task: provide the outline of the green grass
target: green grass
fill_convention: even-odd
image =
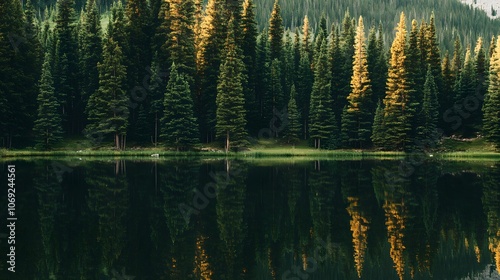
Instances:
[[[319,150],[309,147],[306,141],[302,141],[296,145],[290,145],[273,140],[255,140],[247,151],[224,153],[220,143],[200,146],[194,151],[181,151],[169,150],[161,146],[155,147],[151,145],[142,147],[130,143],[126,151],[120,151],[112,148],[112,143],[105,143],[98,147],[94,147],[91,142],[83,138],[72,138],[57,146],[52,151],[40,151],[30,148],[19,150],[10,150],[0,149],[0,157],[7,158],[28,158],[35,157],[39,158],[62,157],[91,158],[114,157],[141,158],[154,158],[153,153],[165,158],[239,158],[249,160],[267,159],[302,160],[321,159],[344,160],[375,159],[399,159],[404,158],[406,154],[402,152],[392,151],[360,150]],[[482,139],[476,139],[472,141],[463,141],[452,139],[445,139],[439,149],[427,155],[439,159],[462,160],[469,160],[473,159],[480,160],[500,160],[500,153],[495,152],[494,147]]]

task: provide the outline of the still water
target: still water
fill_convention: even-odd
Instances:
[[[16,273],[7,272],[6,256],[9,252],[6,226],[0,227],[1,270],[0,279],[96,279],[100,280],[157,279],[275,279],[279,280],[322,279],[500,279],[500,164],[433,161],[404,169],[399,161],[290,161],[184,160],[94,160],[69,159],[57,161],[39,160],[0,162],[2,189],[7,190],[7,165],[16,164]],[[2,190],[0,220],[7,225],[7,192]]]

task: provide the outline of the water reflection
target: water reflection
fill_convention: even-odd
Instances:
[[[61,176],[53,167],[54,162],[41,160],[17,163],[19,191],[20,227],[24,229],[17,237],[19,272],[14,275],[0,275],[4,279],[295,279],[500,279],[500,165],[429,162],[417,168],[411,176],[392,179],[386,175],[398,169],[398,162],[355,161],[263,162],[256,164],[236,160],[206,161],[127,161],[119,160],[79,162],[66,161],[57,163],[70,166],[72,171]],[[5,252],[8,246],[4,241],[0,246]],[[5,180],[6,174],[3,167],[0,178]]]

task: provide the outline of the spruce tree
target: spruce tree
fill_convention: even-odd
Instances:
[[[244,66],[236,44],[234,30],[230,30],[227,37],[225,49],[225,56],[224,61],[221,65],[220,73],[217,86],[217,97],[216,102],[217,106],[216,117],[216,127],[217,137],[225,139],[225,148],[226,154],[232,148],[244,148],[249,144],[247,138],[245,113],[243,86],[242,88]],[[234,26],[232,18],[229,26]]]
[[[58,111],[58,103],[54,93],[53,80],[51,72],[50,58],[49,54],[46,53],[42,69],[42,75],[39,84],[39,94],[37,98],[38,106],[37,117],[34,128],[33,130],[36,136],[36,147],[45,150],[53,148],[54,144],[62,140],[62,136],[63,132],[61,126],[61,119],[60,114]]]
[[[279,0],[275,0],[273,8],[269,22],[269,31],[270,53],[270,59],[272,60],[276,59],[281,60],[282,56],[283,46],[283,36],[284,34],[283,19],[281,15],[281,9],[279,4]]]
[[[85,11],[83,14],[83,22],[80,31],[81,42],[80,49],[80,78],[83,103],[86,104],[90,95],[98,89],[99,83],[99,74],[97,68],[97,63],[101,61],[102,57],[102,35],[100,17],[95,0],[89,0],[86,5]]]
[[[383,103],[379,100],[377,104],[377,107],[375,113],[373,125],[372,130],[372,134],[371,139],[374,146],[379,147],[384,147],[385,141],[385,133],[384,116],[384,112]]]
[[[297,99],[297,104],[300,112],[303,131],[303,139],[307,139],[309,110],[310,108],[310,101],[312,88],[314,80],[314,74],[311,69],[311,65],[308,54],[304,49],[301,53],[298,72],[296,81]]]
[[[483,109],[484,114],[483,121],[483,132],[487,140],[495,145],[497,149],[500,148],[500,74],[500,35],[497,38],[495,49],[493,52],[490,62],[489,77],[489,83],[487,97]]]
[[[66,132],[73,134],[81,133],[83,123],[81,122],[85,105],[81,100],[78,77],[79,72],[78,65],[78,54],[77,41],[75,37],[76,15],[74,8],[75,5],[74,0],[62,0],[57,2],[57,10],[55,30],[56,42],[55,71],[55,88],[64,115],[63,121],[65,125]]]
[[[262,32],[258,37],[258,40],[256,54],[256,79],[259,83],[255,90],[256,92],[256,102],[258,107],[259,125],[262,128],[269,127],[269,123],[273,117],[272,104],[269,97],[271,94],[269,87],[271,73],[269,57],[269,53],[268,36],[266,32]]]
[[[270,102],[272,111],[268,113],[272,113],[276,111],[281,111],[286,104],[285,101],[281,78],[281,64],[278,59],[274,59],[271,64],[271,69],[269,81],[269,91],[270,95],[266,102]],[[279,135],[274,135],[277,137]]]
[[[439,139],[437,139],[437,125],[439,113],[438,92],[434,77],[432,75],[432,69],[429,64],[424,87],[424,92],[423,103],[421,111],[422,120],[422,125],[418,129],[418,139],[422,141],[423,145],[420,146],[429,148],[433,148],[436,146]]]
[[[396,150],[406,149],[411,140],[410,138],[411,132],[411,125],[410,121],[413,117],[413,114],[410,102],[410,94],[407,65],[406,60],[406,22],[404,13],[401,13],[400,19],[397,28],[396,36],[391,47],[391,55],[388,74],[386,95],[384,99],[384,110],[385,142],[383,147],[387,149]]]
[[[164,115],[161,120],[162,126],[162,132],[161,137],[165,140],[165,144],[176,148],[177,150],[190,148],[199,142],[198,137],[199,133],[198,130],[197,121],[194,115],[192,95],[188,81],[186,79],[186,74],[179,74],[175,62],[171,67],[171,71],[165,94],[163,106],[164,110]]]
[[[380,46],[382,39],[382,33],[377,31],[376,27],[371,27],[369,33],[367,53],[368,69],[369,76],[372,86],[372,105],[376,106],[376,103],[385,95],[386,68],[385,63],[386,65],[383,46]],[[375,110],[375,106],[373,109],[373,112]]]
[[[183,73],[187,74],[186,78],[192,85],[194,81],[190,81],[194,76],[196,68],[195,63],[195,43],[193,26],[194,24],[194,14],[195,8],[193,0],[170,0],[169,10],[170,22],[170,31],[168,35],[167,49],[169,53],[170,62],[168,65],[175,63],[178,67],[177,71],[181,74]]]
[[[113,135],[114,142],[116,149],[125,149],[128,121],[129,109],[128,105],[129,99],[125,88],[126,68],[123,64],[124,59],[120,46],[108,34],[103,47],[103,62],[98,64],[99,76],[99,89],[90,96],[87,108],[88,116],[88,122],[85,132],[89,138],[97,140],[102,140],[109,135]]]
[[[330,68],[327,57],[328,57],[328,52],[326,40],[324,38],[320,53],[316,62],[313,87],[310,100],[309,121],[309,134],[314,143],[314,147],[318,149],[324,147],[332,149],[338,147],[338,134],[337,123],[335,118],[335,114],[333,110],[333,102],[330,91],[331,83],[331,75]]]
[[[296,90],[294,84],[291,88],[290,95],[287,108],[287,119],[285,123],[286,125],[284,136],[284,139],[289,143],[295,144],[299,141],[299,137],[301,133],[301,119],[300,114],[297,107],[296,98]]]
[[[476,74],[474,67],[474,61],[469,47],[467,47],[466,52],[464,63],[464,66],[455,85],[455,108],[462,111],[467,111],[465,107],[466,103],[465,101],[476,94],[477,86]],[[458,132],[461,136],[465,137],[469,137],[473,136],[474,132],[473,123],[473,119],[469,113],[467,113],[467,118],[463,118],[463,123],[460,127]]]
[[[200,48],[199,66],[198,64],[200,84],[197,88],[199,88],[199,113],[198,117],[200,125],[203,142],[211,142],[214,136],[216,120],[216,112],[217,108],[216,104],[217,88],[216,82],[220,74],[221,57],[223,54],[225,41],[227,37],[227,21],[225,9],[225,0],[209,0],[206,7],[202,24]]]
[[[372,96],[371,82],[369,77],[366,46],[364,32],[363,18],[360,16],[356,30],[355,45],[355,51],[353,63],[353,68],[351,82],[351,92],[347,98],[348,102],[347,108],[342,118],[342,134],[346,136],[347,140],[346,145],[350,147],[362,148],[368,146],[370,143],[371,130],[373,122],[372,103]]]
[[[255,6],[253,0],[244,0],[241,20],[242,38],[242,43],[241,47],[243,54],[243,59],[245,67],[245,75],[247,78],[244,85],[245,105],[245,109],[247,113],[247,124],[249,132],[253,134],[257,133],[260,127],[256,94],[256,87],[257,83],[256,76],[256,64],[257,32],[257,25],[255,15]]]

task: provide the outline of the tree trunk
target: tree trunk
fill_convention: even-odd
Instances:
[[[318,149],[321,149],[321,138],[318,138]]]
[[[154,142],[154,146],[157,147],[158,133],[158,113],[155,113],[155,131]]]
[[[120,149],[120,137],[118,133],[115,133],[115,147],[118,149]]]
[[[228,153],[230,146],[229,131],[227,131],[226,138],[226,153]]]

